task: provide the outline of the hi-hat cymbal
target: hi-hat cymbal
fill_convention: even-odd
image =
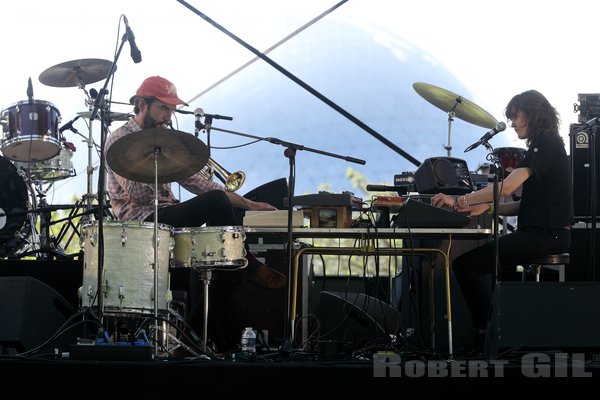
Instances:
[[[46,85],[56,87],[80,87],[84,85],[96,82],[107,77],[113,63],[111,61],[100,59],[79,59],[61,63],[47,69],[39,75],[40,82]]]
[[[479,106],[463,97],[445,89],[426,83],[418,82],[413,84],[413,87],[418,94],[435,106],[446,112],[454,111],[455,116],[467,122],[486,128],[491,128],[495,127],[498,121],[490,114]]]
[[[157,157],[157,166],[158,183],[174,182],[188,177],[200,171],[206,164],[209,157],[208,148],[202,141],[191,134],[171,129],[155,128],[133,132],[119,139],[111,145],[107,152],[106,160],[113,171],[129,180],[146,183],[155,183],[155,163],[154,159],[155,149],[159,151]]]
[[[129,113],[111,112],[110,111],[109,118],[112,121],[128,121],[132,114]],[[87,119],[91,118],[91,112],[87,111],[83,112],[79,112],[76,114]],[[101,113],[98,113],[98,118],[100,114]]]

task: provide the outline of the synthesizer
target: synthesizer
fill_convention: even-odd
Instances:
[[[409,197],[405,199],[401,208],[397,214],[393,216],[391,225],[393,228],[460,228],[468,226],[472,219],[467,215],[434,206],[430,204],[430,198],[417,196],[416,198]]]

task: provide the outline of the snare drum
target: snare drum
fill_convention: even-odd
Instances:
[[[57,108],[50,102],[38,100],[20,101],[2,111],[2,119],[6,124],[2,146],[2,151],[4,156],[14,161],[30,162],[46,160],[57,155],[61,149],[58,128],[60,121],[60,114]]]
[[[118,315],[127,313],[152,315],[154,308],[154,224],[136,221],[119,222],[115,221],[103,221],[104,244],[103,281],[104,286],[104,313],[108,315]],[[81,303],[88,306],[97,305],[98,261],[98,221],[83,226],[82,233],[84,260],[83,284]],[[157,310],[167,310],[170,299],[169,286],[169,256],[172,249],[171,226],[159,224],[158,231],[158,302]]]
[[[71,160],[74,152],[69,148],[63,147],[58,155],[48,160],[30,163],[14,162],[15,166],[19,169],[25,172],[26,176],[35,181],[56,181],[75,176],[76,173]]]
[[[173,229],[174,246],[171,264],[173,268],[182,267],[186,268],[215,269],[237,269],[246,267],[248,263],[245,246],[245,232],[242,226],[217,226],[215,227],[179,228]]]
[[[501,147],[494,149],[494,155],[499,159],[502,169],[502,177],[508,176],[512,170],[516,168],[519,162],[525,157],[526,149],[521,148],[507,147]]]

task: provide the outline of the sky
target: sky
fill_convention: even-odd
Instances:
[[[0,27],[3,39],[3,63],[0,90],[0,108],[7,110],[16,103],[27,100],[27,78],[32,77],[34,99],[52,103],[60,112],[63,124],[88,110],[86,90],[102,88],[104,81],[87,84],[85,88],[49,86],[39,81],[40,74],[52,67],[71,60],[91,59],[114,60],[117,49],[123,44],[110,90],[113,112],[131,112],[131,107],[125,104],[145,77],[153,75],[165,76],[176,82],[181,99],[194,100],[190,108],[202,107],[202,98],[197,96],[222,78],[254,57],[249,51],[176,0],[106,0],[100,2],[85,0],[62,0],[46,1],[22,0],[3,4],[3,22]],[[561,132],[568,146],[569,124],[578,122],[578,114],[573,111],[580,93],[600,93],[600,53],[595,49],[598,33],[595,20],[600,3],[591,0],[545,1],[504,0],[495,2],[468,0],[444,1],[440,0],[402,1],[380,0],[349,0],[318,23],[326,25],[329,18],[348,19],[360,23],[382,27],[403,37],[423,50],[433,63],[440,63],[473,94],[469,99],[502,121],[504,106],[513,95],[529,89],[536,89],[543,93],[558,110],[562,119]],[[259,50],[263,51],[338,2],[322,0],[191,0],[187,3]],[[97,168],[90,174],[86,173],[90,157],[95,168],[98,164],[98,156],[90,143],[100,144],[100,124],[79,119],[74,125],[80,134],[65,131],[65,138],[76,146],[72,161],[78,175],[57,182],[46,192],[48,204],[71,203],[73,196],[85,195],[90,178],[96,191]],[[124,28],[121,15],[126,15],[142,55],[142,63],[133,63],[128,43],[122,43]],[[178,128],[191,133],[195,127],[189,125]],[[505,135],[516,136],[510,128]],[[204,108],[209,113],[225,113]],[[113,122],[113,130],[121,123]],[[515,146],[523,145],[515,139]]]

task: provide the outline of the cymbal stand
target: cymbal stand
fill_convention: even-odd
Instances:
[[[447,139],[447,145],[443,147],[447,152],[447,156],[450,157],[452,148],[451,143],[451,126],[455,116],[455,114],[454,107],[455,109],[458,104],[460,104],[460,97],[456,99],[456,102],[453,108],[448,113],[448,118]]]
[[[62,257],[66,257],[66,253],[61,249],[57,245],[56,241],[52,237],[50,227],[53,223],[51,221],[52,216],[51,211],[47,211],[49,207],[48,203],[46,201],[46,192],[54,185],[51,182],[45,190],[42,189],[42,182],[35,182],[35,189],[37,192],[37,197],[39,198],[38,205],[41,209],[45,209],[47,210],[39,213],[40,219],[39,252],[37,258],[40,259],[50,259],[50,254],[53,253]]]
[[[154,237],[153,241],[154,249],[154,259],[153,263],[154,273],[154,291],[153,295],[154,299],[154,316],[155,332],[159,332],[158,307],[158,268],[159,270],[158,254],[158,196],[157,192],[158,188],[158,157],[161,151],[160,147],[155,147],[153,152],[154,164]],[[158,340],[154,340],[154,352],[155,356],[158,356]]]

